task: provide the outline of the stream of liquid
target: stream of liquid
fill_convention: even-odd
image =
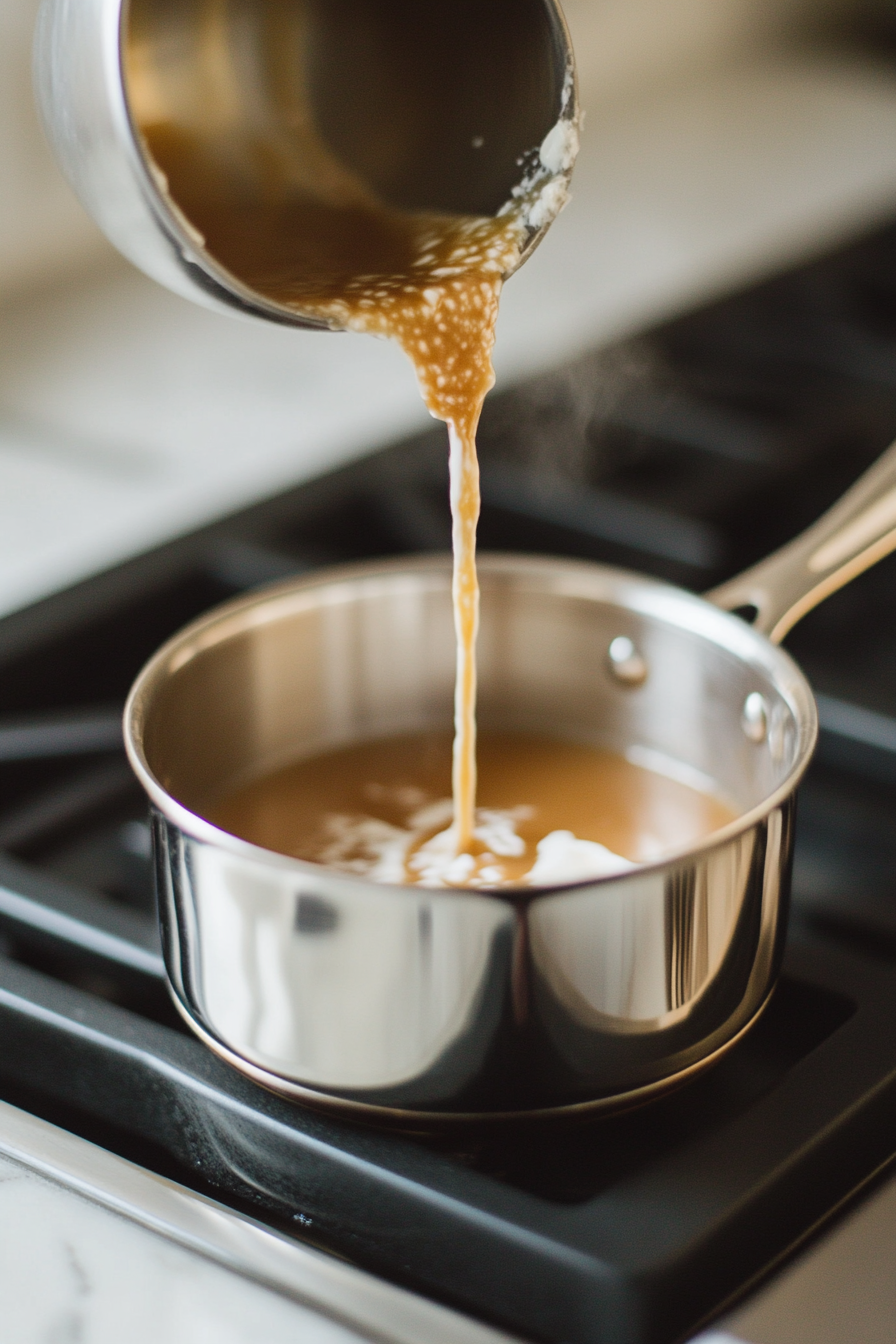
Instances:
[[[319,139],[309,107],[299,100],[288,140],[259,142],[236,136],[224,102],[214,117],[199,105],[193,129],[154,118],[152,89],[137,46],[128,55],[132,101],[157,184],[192,239],[250,291],[323,324],[395,340],[410,359],[427,408],[448,426],[454,563],[453,594],[457,651],[454,744],[432,734],[367,744],[301,762],[222,800],[216,818],[223,827],[273,849],[387,881],[466,886],[543,884],[614,872],[693,842],[732,817],[714,800],[610,754],[541,739],[486,736],[476,753],[476,642],[479,614],[475,539],[480,506],[476,432],[485,396],[495,381],[491,360],[501,285],[519,262],[531,230],[545,225],[561,208],[578,141],[575,122],[560,119],[535,155],[533,168],[495,218],[397,210],[380,203]],[[440,777],[450,756],[450,789]]]
[[[451,840],[457,855],[471,850],[476,822],[476,641],[480,611],[476,566],[476,532],[480,508],[476,433],[484,398],[495,382],[491,359],[502,280],[517,267],[529,225],[557,212],[565,199],[565,173],[574,154],[572,125],[544,151],[540,182],[494,218],[394,211],[375,201],[308,133],[303,158],[314,166],[310,182],[290,206],[234,196],[235,148],[228,144],[214,154],[179,127],[149,121],[140,127],[160,185],[201,244],[228,270],[257,293],[331,326],[396,340],[410,359],[427,409],[448,426],[454,572],[453,596],[457,649],[453,767],[454,822]]]
[[[476,736],[476,643],[479,619],[479,591],[476,567],[476,534],[481,502],[475,437],[485,397],[495,382],[491,359],[502,279],[518,264],[524,232],[518,211],[495,219],[448,219],[433,217],[401,221],[408,237],[408,262],[397,275],[376,275],[349,280],[339,297],[302,299],[304,310],[332,319],[347,328],[397,340],[415,368],[420,391],[430,413],[448,425],[453,555],[453,604],[456,638],[455,733],[453,752],[454,848],[459,855],[469,852],[474,839],[477,779]],[[275,294],[283,303],[296,301],[286,285]]]

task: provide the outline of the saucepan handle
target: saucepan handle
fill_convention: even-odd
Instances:
[[[896,444],[892,445],[828,512],[794,540],[733,579],[708,592],[705,598],[725,610],[755,609],[754,627],[766,634],[775,643],[779,643],[792,627],[821,601],[896,549]]]

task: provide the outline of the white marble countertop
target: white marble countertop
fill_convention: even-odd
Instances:
[[[357,1344],[359,1335],[140,1226],[85,1200],[20,1164],[0,1157],[0,1309],[3,1337],[10,1344],[113,1344],[193,1344],[204,1339],[220,1344],[286,1344],[297,1339],[313,1344]]]
[[[208,313],[170,295],[112,258],[95,273],[0,308],[0,615],[174,535],[326,470],[429,423],[401,352],[367,337],[296,332]],[[531,260],[506,287],[496,354],[500,385],[630,331],[896,213],[896,74],[871,64],[807,54],[756,58],[753,63],[704,73],[647,96],[625,96],[590,108],[571,205]]]
[[[4,1103],[0,1103],[0,1336],[5,1344],[262,1344],[356,1344],[368,1340],[394,1344],[514,1344],[508,1336],[365,1274],[342,1261],[291,1241],[217,1204]]]

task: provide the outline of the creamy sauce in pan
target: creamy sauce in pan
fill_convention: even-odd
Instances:
[[[265,848],[377,880],[426,886],[488,887],[542,885],[616,873],[696,843],[736,815],[716,798],[626,760],[622,755],[580,744],[533,736],[482,732],[478,748],[478,799],[469,847],[458,855],[451,831],[451,740],[449,734],[432,732],[382,739],[317,755],[270,774],[222,797],[209,818],[223,829]]]

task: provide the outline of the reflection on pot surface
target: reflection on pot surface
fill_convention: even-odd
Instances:
[[[694,1063],[709,1036],[720,1046],[761,1008],[778,955],[780,811],[766,826],[668,874],[655,872],[553,895],[517,907],[485,894],[393,890],[337,880],[298,881],[288,868],[260,875],[255,864],[181,836],[159,816],[157,838],[175,879],[166,885],[166,954],[178,993],[197,1013],[204,1029],[259,1069],[310,1088],[353,1094],[358,1101],[396,1108],[445,1105],[468,1110],[538,1109],[561,1097],[567,1105],[601,1093],[633,1091]],[[176,930],[189,927],[193,934],[187,956]],[[763,855],[765,835],[778,842]]]

